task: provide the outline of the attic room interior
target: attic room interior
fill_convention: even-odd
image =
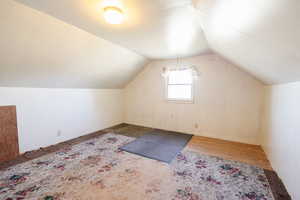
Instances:
[[[300,200],[300,133],[300,0],[294,0],[115,0],[0,0],[0,200],[38,200],[226,200]]]

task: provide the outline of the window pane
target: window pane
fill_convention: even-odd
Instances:
[[[191,100],[192,98],[192,86],[190,85],[168,85],[168,99],[176,99]]]
[[[174,70],[169,72],[169,76],[168,83],[171,84],[192,84],[192,71],[189,69],[185,70]]]

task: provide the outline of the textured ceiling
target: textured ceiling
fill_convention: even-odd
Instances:
[[[43,12],[95,35],[120,45],[148,58],[159,59],[190,56],[200,54],[210,49],[228,59],[267,84],[271,84],[300,81],[300,0],[294,0],[176,0],[121,0],[126,17],[124,24],[117,26],[110,25],[104,22],[102,14],[104,0],[14,0]]]
[[[80,28],[100,37],[113,42],[136,52],[142,55],[152,59],[174,58],[178,56],[182,57],[196,55],[208,50],[207,45],[202,29],[197,19],[197,14],[192,4],[192,0],[119,0],[123,3],[122,7],[126,15],[126,19],[122,25],[110,25],[105,22],[102,15],[104,6],[109,1],[115,0],[15,0],[26,5],[39,10]]]

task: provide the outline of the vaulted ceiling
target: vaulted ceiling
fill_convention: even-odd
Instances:
[[[114,1],[112,0],[14,0],[20,3],[45,13],[105,40],[124,47],[146,59],[162,59],[197,55],[211,50],[228,59],[267,84],[300,81],[300,36],[300,0],[294,0],[215,0],[121,0],[126,19],[122,25],[110,25],[105,22],[102,14],[105,1]]]
[[[203,31],[198,21],[196,11],[192,5],[192,0],[117,0],[123,4],[120,5],[126,15],[126,19],[124,23],[120,25],[111,25],[105,22],[103,15],[103,9],[107,2],[116,0],[18,0],[17,1],[51,15],[66,22],[74,25],[95,35],[125,47],[151,59],[172,58],[179,56],[186,56],[197,55],[207,50],[206,42]]]
[[[271,84],[300,81],[300,0],[193,0],[194,4],[197,9],[202,26],[210,48],[235,63],[261,80],[266,83]]]
[[[24,5],[11,0],[0,0],[0,7],[0,87],[17,87],[50,88],[123,88],[143,67],[148,61],[148,59],[140,55],[125,48],[103,39],[81,29]]]

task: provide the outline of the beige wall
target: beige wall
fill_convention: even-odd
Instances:
[[[269,86],[265,88],[266,92],[265,104],[262,133],[263,147],[273,167],[282,179],[293,199],[297,200],[300,199],[300,194],[299,190],[300,184],[300,141],[300,81],[295,83],[292,83],[280,85]]]
[[[122,90],[112,89],[113,90],[97,89],[59,89],[37,88],[24,88],[0,87],[0,106],[5,105],[16,105],[17,112],[18,131],[20,150],[23,154],[23,152],[36,149],[74,138],[118,124],[123,122],[123,95]]]
[[[182,63],[197,65],[201,75],[196,83],[195,104],[180,104],[167,102],[164,97],[164,81],[161,76],[162,68],[168,66],[175,66],[176,60],[158,61],[154,61],[147,65],[145,69],[133,80],[129,83],[125,89],[125,122],[145,126],[184,132],[211,137],[254,144],[259,144],[258,137],[260,128],[262,101],[263,101],[263,84],[220,57],[214,54],[208,54],[206,55],[183,59]]]

